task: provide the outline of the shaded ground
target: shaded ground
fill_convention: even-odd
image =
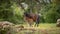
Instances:
[[[56,24],[40,24],[39,27],[26,27],[28,25],[23,25],[25,26],[25,29],[19,31],[18,34],[60,34],[60,27],[56,27]]]

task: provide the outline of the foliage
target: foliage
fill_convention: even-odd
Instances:
[[[56,20],[60,18],[59,14],[60,16],[60,12],[59,8],[60,10],[59,6],[60,7],[59,3],[55,2],[57,0],[53,1],[53,3],[49,4],[45,5],[47,6],[42,7],[41,12],[41,13],[43,16],[45,20],[45,22],[54,23],[56,23]]]
[[[13,11],[11,7],[12,3],[11,4],[10,0],[0,0],[0,19],[7,20],[12,17],[13,17]],[[7,5],[8,5],[8,6],[7,7]]]
[[[28,12],[38,13],[41,14],[42,16],[41,16],[41,22],[56,22],[57,19],[60,18],[60,1],[59,0],[52,0],[52,1],[51,0],[0,0],[0,21],[9,21],[15,23],[16,25],[17,23],[23,23],[23,13],[27,11]],[[7,6],[8,5],[8,6]],[[26,7],[27,7],[27,8]],[[26,8],[26,9],[25,8]]]
[[[21,12],[24,12],[19,9],[21,8],[18,8],[16,2],[15,2],[12,0],[0,0],[0,21],[9,21],[16,24],[19,23],[21,23],[20,20],[22,21],[23,20],[22,18],[23,16],[22,17],[23,13]]]

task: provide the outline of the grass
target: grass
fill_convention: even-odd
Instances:
[[[41,29],[45,29],[56,28],[56,24],[50,23],[52,24],[47,23],[41,24],[43,23],[39,24],[39,28]]]
[[[20,34],[60,34],[60,27],[56,27],[56,24],[54,23],[48,24],[50,23],[44,23],[45,24],[43,24],[43,23],[39,24],[39,27],[27,27],[28,25],[27,24],[23,26],[27,28],[27,30],[22,30],[17,33]],[[29,30],[29,28],[31,29],[32,28],[32,30]]]

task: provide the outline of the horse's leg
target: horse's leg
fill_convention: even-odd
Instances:
[[[33,27],[31,26],[33,25],[29,24],[30,27]]]
[[[30,19],[29,22],[30,27],[34,27],[32,26],[33,22],[33,19]]]
[[[39,25],[40,19],[40,15],[37,15],[36,17],[36,21],[35,21],[37,28]]]
[[[35,22],[34,26],[35,28],[37,24]]]
[[[38,27],[39,25],[39,19],[37,19],[35,25],[36,26]]]
[[[37,28],[39,25],[40,24],[36,24]]]
[[[33,27],[31,22],[30,24],[29,22],[29,26],[32,27]]]
[[[34,23],[36,24],[33,26],[38,27],[38,24]]]

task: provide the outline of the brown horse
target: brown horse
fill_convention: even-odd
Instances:
[[[39,15],[32,13],[24,13],[24,20],[27,21],[30,26],[32,26],[33,22],[35,22],[35,26],[38,26],[40,20],[39,17],[40,19]]]

